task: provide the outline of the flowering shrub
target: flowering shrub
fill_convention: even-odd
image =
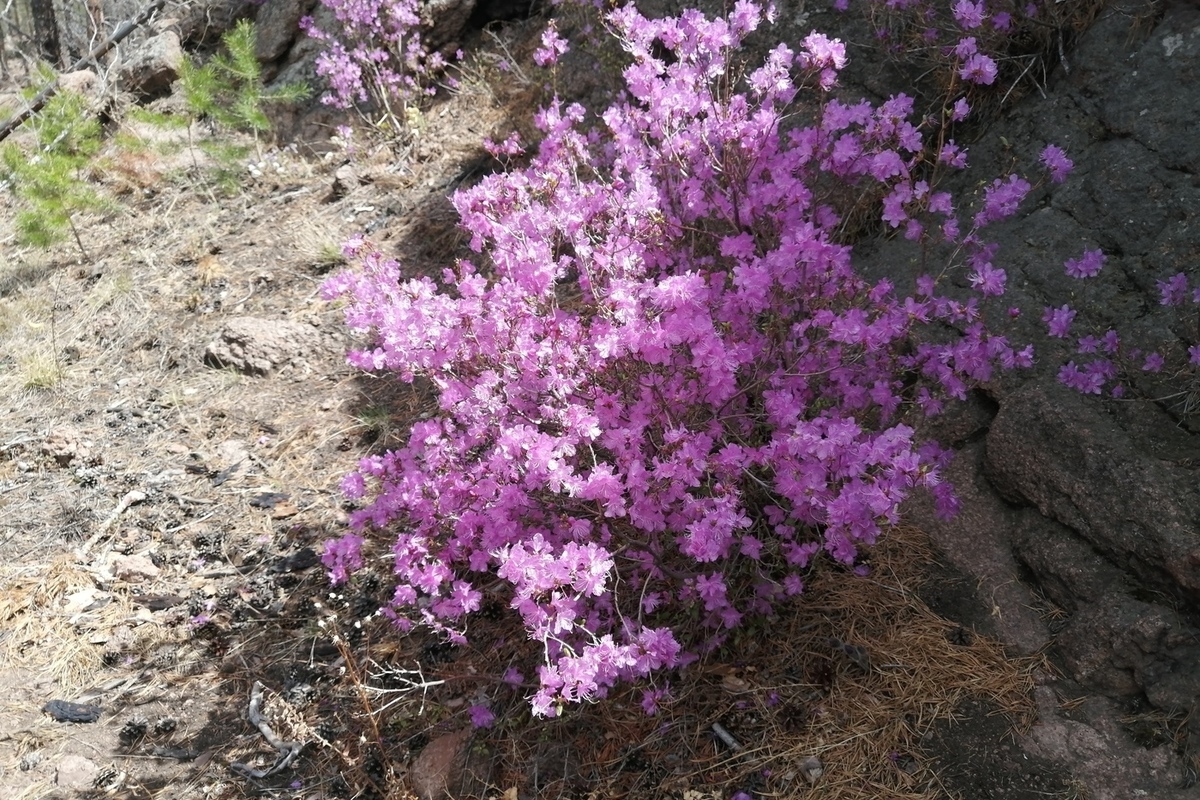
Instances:
[[[429,379],[439,392],[440,414],[415,424],[405,448],[365,459],[342,487],[351,498],[372,497],[352,518],[358,532],[328,545],[323,561],[337,581],[362,564],[363,532],[370,528],[396,532],[392,552],[398,584],[388,612],[402,629],[422,623],[461,641],[486,592],[502,591],[544,653],[533,711],[553,716],[567,703],[603,696],[614,683],[687,662],[752,615],[763,615],[803,590],[805,571],[821,551],[849,566],[898,518],[900,503],[915,490],[929,491],[944,514],[954,512],[955,496],[939,476],[946,454],[904,422],[910,410],[931,414],[1001,368],[1029,365],[1033,354],[987,332],[979,300],[1004,292],[1005,277],[980,231],[1012,213],[1031,186],[1015,175],[988,186],[964,233],[952,201],[916,173],[921,164],[963,165],[966,153],[948,140],[929,153],[906,96],[849,105],[827,96],[846,58],[842,43],[812,32],[797,53],[781,44],[738,86],[733,55],[763,19],[760,7],[741,0],[726,19],[709,19],[691,9],[674,18],[647,20],[630,6],[611,12],[607,20],[631,56],[625,97],[601,114],[602,127],[585,130],[583,108],[554,100],[536,116],[544,138],[524,169],[490,176],[453,199],[478,258],[432,279],[401,280],[400,266],[360,240],[346,246],[360,267],[329,280],[325,297],[345,299],[348,325],[373,337],[372,345],[349,356],[358,367]],[[870,283],[854,272],[850,248],[834,241],[840,217],[813,187],[830,180],[857,187],[883,187],[883,219],[910,238],[948,244],[964,256],[972,291],[956,299],[939,292],[940,279],[920,275],[913,295],[900,298],[889,281]],[[538,56],[551,64],[566,46],[553,36]],[[1043,158],[1062,175],[1070,167],[1060,150]],[[812,124],[787,128],[802,103]],[[490,148],[512,156],[521,146],[512,139]]]
[[[428,53],[421,40],[418,0],[321,0],[322,4],[333,12],[341,29],[330,33],[319,28],[312,17],[303,17],[299,26],[309,36],[326,44],[326,49],[317,59],[316,72],[328,81],[331,90],[322,96],[322,102],[341,109],[371,105],[396,131],[407,131],[417,110],[414,102],[422,95],[432,93],[432,88],[423,84],[422,78],[443,65],[440,53]]]

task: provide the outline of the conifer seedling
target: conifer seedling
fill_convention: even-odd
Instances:
[[[101,147],[101,125],[89,110],[83,96],[72,92],[61,92],[52,97],[39,113],[25,122],[22,126],[33,133],[33,140],[23,146],[16,142],[7,142],[0,149],[0,180],[17,199],[21,209],[15,214],[18,242],[44,248],[61,240],[69,229],[85,259],[89,257],[74,222],[74,215],[80,211],[105,209],[109,204],[82,176],[83,170]]]
[[[244,19],[223,37],[224,52],[217,54],[202,66],[189,57],[185,57],[180,68],[180,85],[189,110],[197,119],[207,119],[216,127],[251,133],[255,138],[270,131],[271,123],[264,110],[265,104],[298,102],[310,96],[310,88],[302,83],[290,84],[268,91],[263,83],[261,67],[255,55],[256,30],[252,22]],[[205,149],[220,162],[227,163],[241,155],[228,147],[220,145]]]

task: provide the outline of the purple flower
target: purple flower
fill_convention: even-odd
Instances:
[[[1104,384],[1103,375],[1095,372],[1081,371],[1072,360],[1061,368],[1058,374],[1058,378],[1061,383],[1082,393],[1089,394],[1100,394]]]
[[[325,541],[325,550],[322,556],[322,563],[327,567],[331,581],[335,586],[348,580],[350,572],[360,569],[363,565],[361,548],[364,541],[362,537],[354,534],[346,534],[338,539]]]
[[[991,85],[996,79],[998,72],[998,68],[994,60],[984,54],[976,53],[968,58],[960,70],[960,75],[964,80],[981,85]]]
[[[606,18],[630,55],[624,94],[594,115],[554,97],[535,115],[539,145],[522,152],[517,140],[489,144],[492,154],[519,162],[456,192],[451,200],[474,257],[424,278],[361,240],[352,249],[353,267],[326,282],[323,296],[344,303],[345,320],[366,343],[350,355],[351,364],[431,387],[437,403],[394,450],[364,458],[344,489],[362,500],[351,515],[352,535],[328,544],[322,559],[336,582],[362,566],[362,536],[388,537],[396,587],[385,611],[404,631],[420,624],[461,643],[489,585],[505,595],[532,645],[532,712],[555,717],[569,704],[603,698],[617,685],[693,662],[749,615],[762,616],[804,589],[804,573],[818,555],[851,564],[898,520],[902,503],[917,490],[930,495],[941,516],[958,509],[953,487],[941,478],[948,455],[901,422],[910,379],[918,407],[932,415],[998,372],[1029,365],[1033,352],[987,330],[978,293],[961,299],[940,293],[963,277],[918,278],[914,296],[862,277],[838,234],[843,220],[821,197],[828,183],[881,185],[882,217],[920,244],[954,240],[967,256],[966,279],[985,297],[1002,293],[1006,279],[980,229],[1015,212],[1030,188],[1018,175],[1006,175],[986,187],[974,225],[957,217],[962,201],[909,174],[912,165],[932,159],[965,167],[966,153],[953,142],[924,141],[909,97],[845,104],[823,94],[846,61],[842,43],[813,33],[798,50],[776,46],[742,87],[721,83],[763,11],[743,0],[723,19],[688,10],[676,17],[648,19],[627,3]],[[956,47],[959,66],[986,80],[989,62],[970,38]],[[779,125],[801,91],[816,105],[811,124]],[[1107,367],[1090,365],[1065,374],[1083,387],[1109,380]],[[688,607],[698,612],[694,627],[650,627],[652,619],[677,620]],[[548,30],[539,59],[560,56],[566,43]],[[958,8],[965,25],[983,16],[983,2],[972,0]],[[337,0],[350,11],[411,0]],[[493,724],[491,711],[483,704],[469,708],[473,725]],[[647,714],[661,709],[665,695],[653,690],[641,697]],[[961,329],[954,339],[921,334],[930,325]],[[1064,336],[1071,320],[1052,310],[1047,321]],[[503,675],[510,686],[526,683],[512,668]],[[947,115],[970,113],[964,98]],[[756,497],[773,498],[758,515]]]
[[[1186,274],[1179,273],[1164,281],[1155,281],[1160,293],[1160,304],[1166,306],[1182,305],[1186,301],[1188,294],[1188,280]]]
[[[1188,348],[1189,356],[1189,363],[1200,366],[1200,345],[1195,345]]]
[[[670,684],[660,689],[648,689],[643,691],[641,706],[644,713],[648,716],[653,716],[657,714],[660,709],[660,704],[670,698]]]
[[[1063,150],[1055,145],[1049,144],[1043,150],[1040,156],[1041,163],[1050,171],[1052,179],[1055,183],[1063,183],[1074,166],[1073,162],[1068,158]]]
[[[1065,338],[1068,334],[1071,324],[1077,313],[1066,304],[1057,309],[1046,306],[1042,319],[1048,326],[1048,335],[1057,338]]]
[[[1157,373],[1161,371],[1165,363],[1163,356],[1155,352],[1150,352],[1146,357],[1142,367],[1142,371]]]
[[[972,29],[982,25],[985,13],[984,2],[975,3],[970,0],[959,0],[952,8],[953,16],[963,29]]]
[[[1100,249],[1086,251],[1079,259],[1068,259],[1064,264],[1066,274],[1075,278],[1090,278],[1098,274],[1106,261],[1106,257]]]
[[[970,106],[965,98],[959,98],[955,103],[951,112],[951,121],[960,121],[968,116],[970,112]]]
[[[477,704],[469,707],[468,712],[472,725],[476,728],[490,728],[494,724],[495,718],[494,714],[484,705]]]
[[[985,297],[1002,295],[1005,291],[1006,275],[1004,270],[995,268],[989,263],[983,263],[969,278],[969,282]]]
[[[1011,217],[1032,187],[1028,182],[1016,175],[1009,175],[1007,180],[996,179],[985,190],[984,207],[975,215],[974,222],[977,227],[983,227],[991,223]]]

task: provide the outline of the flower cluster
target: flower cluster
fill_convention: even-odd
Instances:
[[[527,165],[457,192],[453,201],[477,257],[434,279],[401,280],[400,266],[359,240],[347,248],[359,266],[328,281],[324,296],[344,299],[347,323],[373,341],[349,357],[355,366],[431,381],[439,393],[439,413],[414,425],[406,447],[365,459],[342,488],[370,502],[352,516],[355,528],[396,531],[392,551],[398,586],[389,611],[399,625],[426,624],[462,640],[467,616],[498,586],[544,654],[533,709],[552,716],[567,703],[603,696],[613,684],[688,662],[751,615],[763,615],[802,590],[807,569],[820,552],[849,566],[899,517],[900,504],[916,490],[929,491],[944,514],[957,504],[941,473],[947,455],[935,444],[919,442],[905,418],[911,410],[932,414],[999,369],[1029,365],[1032,355],[986,330],[980,302],[1004,291],[1004,276],[980,231],[1013,212],[1029,185],[1012,175],[988,187],[981,209],[962,227],[950,195],[938,191],[917,171],[931,160],[908,97],[848,105],[827,95],[846,56],[841,43],[813,33],[796,52],[778,45],[738,91],[729,79],[740,42],[763,21],[760,7],[741,0],[724,20],[687,9],[677,17],[649,20],[629,5],[606,18],[630,55],[625,96],[600,115],[601,127],[586,130],[584,108],[554,100],[535,118],[543,138]],[[942,294],[934,277],[918,276],[914,295],[900,297],[890,281],[868,282],[852,267],[850,247],[835,241],[841,219],[816,188],[831,179],[859,189],[880,188],[884,219],[910,237],[945,243],[966,256],[976,291],[956,299]],[[331,571],[357,558],[356,540],[326,550]],[[783,125],[803,102],[811,125]],[[545,47],[561,52],[552,33]]]
[[[920,62],[932,72],[943,76],[942,83],[950,89],[951,97],[979,86],[991,86],[996,83],[1007,54],[1014,42],[1044,34],[1044,30],[1054,28],[1044,18],[1049,13],[1058,13],[1053,5],[1045,0],[884,0],[855,0],[864,9],[878,41],[885,51],[902,60]],[[850,0],[835,0],[834,7],[842,11],[850,10]]]
[[[1153,374],[1163,372],[1169,361],[1162,351],[1143,352],[1140,348],[1126,346],[1117,330],[1109,329],[1101,336],[1090,334],[1076,338],[1076,353],[1093,357],[1079,365],[1073,358],[1059,369],[1058,378],[1061,383],[1084,394],[1102,394],[1107,388],[1113,397],[1121,397],[1126,389],[1123,373],[1128,373],[1130,369],[1122,369],[1122,365],[1132,365],[1132,370]],[[1167,307],[1200,306],[1200,282],[1192,284],[1185,273],[1178,273],[1165,280],[1156,281],[1160,305]],[[1100,249],[1086,251],[1078,258],[1069,259],[1063,264],[1067,275],[1079,279],[1094,278],[1100,273],[1107,259]],[[1048,323],[1050,336],[1068,338],[1070,325],[1078,313],[1067,304],[1058,309],[1047,308],[1043,321]],[[1200,376],[1200,331],[1196,331],[1196,343],[1184,346],[1186,355],[1176,372]]]
[[[433,90],[422,84],[422,78],[444,65],[440,53],[429,53],[421,41],[419,0],[320,0],[333,13],[341,29],[333,32],[322,30],[311,17],[304,17],[300,23],[301,30],[314,39],[324,43],[326,50],[318,57],[316,68],[318,74],[328,81],[330,89],[322,98],[323,103],[342,109],[365,104],[372,104],[402,128],[406,123],[406,109],[417,98]]]

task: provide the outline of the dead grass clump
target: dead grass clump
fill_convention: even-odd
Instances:
[[[861,578],[826,564],[817,570],[797,603],[774,619],[751,623],[721,650],[678,673],[656,678],[657,712],[649,717],[643,710],[645,686],[621,686],[599,703],[568,708],[562,719],[533,719],[527,707],[536,665],[519,624],[499,604],[472,625],[470,647],[438,649],[437,640],[420,635],[401,637],[382,619],[343,623],[338,633],[348,680],[342,695],[344,742],[376,742],[390,763],[403,763],[438,736],[471,728],[471,707],[485,706],[495,718],[490,727],[473,730],[471,752],[488,754],[484,796],[500,798],[513,791],[533,797],[581,796],[659,798],[728,798],[740,790],[777,798],[821,797],[836,800],[918,799],[946,796],[922,742],[935,726],[954,719],[957,706],[971,698],[1007,716],[1017,730],[1033,721],[1032,675],[1040,660],[1010,660],[996,641],[968,633],[932,612],[917,595],[923,568],[932,557],[922,533],[903,527],[895,531],[871,553],[871,576]],[[323,768],[336,769],[354,785],[367,786],[380,780],[360,773],[366,758],[348,757],[345,748]],[[527,677],[525,685],[509,686],[498,677],[514,665]]]
[[[0,641],[0,654],[6,664],[30,666],[49,674],[62,688],[77,690],[90,680],[101,666],[101,651],[78,635],[76,616],[68,612],[69,598],[76,593],[94,588],[95,579],[91,572],[64,554],[47,563],[28,563],[5,567],[0,573],[0,620],[7,634]],[[107,613],[126,613],[129,609],[118,604]]]

